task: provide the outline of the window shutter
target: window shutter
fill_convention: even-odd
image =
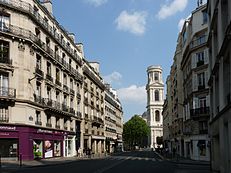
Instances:
[[[204,50],[204,63],[207,64],[209,63],[209,49],[208,48]]]
[[[196,54],[193,54],[192,56],[191,65],[192,69],[196,68],[196,60],[197,62],[196,58]]]

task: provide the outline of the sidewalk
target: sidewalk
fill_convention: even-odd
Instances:
[[[108,157],[108,155],[103,155],[99,156],[95,155],[90,156],[92,157],[86,156],[80,157],[74,156],[76,157],[61,157],[45,159],[38,160],[22,161],[22,165],[20,167],[20,162],[18,161],[16,161],[2,160],[1,165],[2,163],[2,170],[5,171],[10,171],[16,170],[20,168],[25,168],[41,166],[49,166],[59,164],[67,164],[76,161],[81,160],[98,159],[106,157]],[[1,173],[1,168],[0,171]]]
[[[186,164],[195,165],[199,165],[210,166],[210,162],[208,161],[193,160],[182,157],[178,157],[177,159],[177,157],[173,158],[169,157],[165,157],[159,153],[156,152],[157,155],[159,156],[164,160],[166,160],[173,163],[180,164]]]

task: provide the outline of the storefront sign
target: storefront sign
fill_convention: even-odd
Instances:
[[[54,133],[52,131],[48,130],[39,129],[38,128],[37,133]]]
[[[16,127],[14,126],[0,126],[0,130],[6,130],[15,131],[16,129]]]

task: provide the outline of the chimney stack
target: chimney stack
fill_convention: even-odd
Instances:
[[[43,0],[41,3],[48,11],[52,16],[52,4],[51,0]]]

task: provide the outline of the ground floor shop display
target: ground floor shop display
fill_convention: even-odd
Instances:
[[[67,132],[63,131],[48,130],[46,129],[30,127],[20,126],[14,126],[0,125],[0,155],[4,158],[17,158],[21,157],[24,160],[29,160],[47,158],[64,156],[64,152],[65,140],[69,135]],[[70,153],[75,147],[68,147]]]

